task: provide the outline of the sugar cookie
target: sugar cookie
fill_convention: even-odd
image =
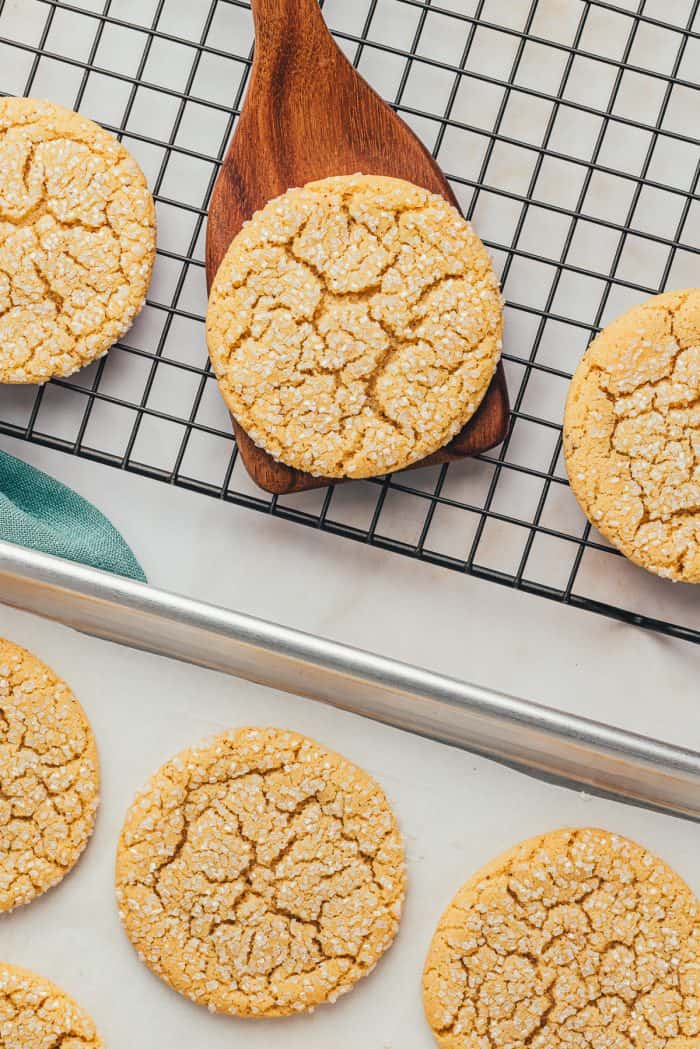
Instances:
[[[105,353],[126,331],[143,305],[155,255],[155,210],[142,170],[125,147],[91,120],[51,102],[10,96],[0,99],[0,383],[43,383],[53,376],[67,376]]]
[[[658,295],[620,316],[593,341],[575,373],[567,401],[564,425],[564,446],[569,482],[585,514],[598,530],[635,563],[668,579],[700,583],[700,288]]]
[[[260,210],[235,238],[213,281],[207,316],[207,338],[212,365],[229,409],[257,445],[285,464],[318,476],[360,478],[401,469],[440,449],[466,424],[483,400],[501,352],[502,308],[499,287],[487,251],[469,224],[441,197],[399,179],[357,175],[329,178],[286,193]]]
[[[116,877],[120,916],[130,939],[148,966],[177,990],[213,1010],[245,1016],[279,1016],[307,1010],[337,998],[371,970],[396,935],[405,889],[404,855],[400,832],[383,791],[371,777],[342,757],[297,734],[275,729],[244,729],[219,736],[199,749],[187,750],[160,768],[130,808],[119,842]]]
[[[31,653],[6,640],[0,639],[0,913],[29,902],[65,877],[83,851],[92,832],[98,800],[99,770],[95,741],[85,713],[67,685]]]
[[[104,1044],[96,1032],[94,1024],[85,1011],[63,991],[50,981],[29,971],[0,962],[0,1045],[5,1049],[104,1049]]]
[[[482,869],[462,887],[441,918],[429,951],[424,972],[424,1000],[427,1017],[441,1049],[696,1049],[700,1046],[700,916],[697,898],[673,870],[638,844],[600,829],[560,830],[526,841]]]

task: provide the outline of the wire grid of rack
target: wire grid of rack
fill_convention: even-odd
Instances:
[[[569,378],[592,335],[620,311],[660,289],[697,285],[700,248],[700,142],[694,135],[700,112],[700,0],[324,0],[324,13],[340,45],[357,67],[425,141],[444,168],[463,207],[494,256],[507,298],[505,360],[512,403],[511,427],[502,446],[476,459],[288,497],[270,497],[253,486],[238,459],[229,420],[208,366],[203,327],[206,299],[203,257],[207,204],[243,99],[252,58],[253,34],[249,2],[237,0],[0,0],[0,92],[43,96],[80,110],[120,136],[145,169],[157,203],[160,248],[147,304],[132,330],[106,358],[73,377],[40,388],[0,387],[0,431],[421,559],[700,643],[700,613],[691,587],[662,582],[626,563],[584,519],[567,485],[561,452],[561,418]]]

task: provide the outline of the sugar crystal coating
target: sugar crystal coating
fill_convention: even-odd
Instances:
[[[426,1015],[441,1049],[696,1049],[700,1046],[700,913],[697,899],[681,878],[662,861],[633,842],[600,829],[562,830],[526,841],[485,867],[462,887],[441,918],[427,957],[423,981]]]
[[[95,1029],[94,1023],[83,1009],[55,984],[32,972],[0,962],[0,1045],[5,1049],[104,1049],[104,1044]]]
[[[700,289],[691,289],[655,296],[616,319],[592,342],[573,378],[565,412],[564,447],[570,486],[591,523],[631,560],[661,576],[679,581],[700,583]]]
[[[155,209],[142,171],[125,147],[91,120],[48,101],[10,97],[0,99],[0,381],[8,383],[43,383],[53,376],[67,376],[105,353],[131,325],[145,298],[155,254]]]
[[[0,639],[0,913],[27,903],[62,879],[81,855],[92,832],[98,800],[99,772],[96,744],[84,711],[67,685],[32,654],[9,641]]]
[[[405,889],[403,846],[395,818],[379,785],[360,769],[306,737],[275,729],[243,729],[216,737],[199,749],[187,750],[161,767],[130,807],[119,842],[116,877],[119,913],[127,933],[146,964],[178,991],[214,1011],[247,1016],[280,1016],[310,1010],[321,1003],[334,1001],[372,969],[396,935]]]
[[[442,198],[403,180],[357,175],[330,178],[289,191],[260,210],[235,238],[214,279],[207,316],[207,338],[212,365],[230,410],[256,444],[283,463],[321,477],[366,477],[400,469],[436,451],[460,431],[482,402],[501,352],[502,308],[498,283],[485,248],[469,224]]]

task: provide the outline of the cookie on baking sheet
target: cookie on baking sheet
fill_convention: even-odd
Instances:
[[[593,341],[574,375],[567,401],[564,424],[564,448],[568,475],[573,492],[591,523],[631,560],[658,575],[678,581],[700,583],[700,288],[655,296],[616,319]]]
[[[469,421],[485,395],[501,353],[502,307],[499,287],[489,255],[473,229],[445,199],[405,181],[386,177],[355,175],[328,178],[285,193],[258,212],[233,241],[213,281],[207,316],[207,338],[212,365],[228,408],[256,444],[287,465],[318,476],[362,478],[401,469],[442,448]]]
[[[30,971],[0,962],[0,1045],[5,1049],[104,1049],[104,1043],[96,1032],[95,1025],[87,1014],[71,997],[50,981]]]
[[[178,991],[213,1010],[244,1016],[279,1016],[309,1010],[344,993],[373,968],[396,935],[405,889],[404,852],[395,817],[381,788],[367,773],[314,741],[291,732],[268,728],[248,728],[226,733],[169,761],[156,773],[129,809],[119,843],[116,876],[119,912],[128,936],[147,965]]]
[[[426,1015],[441,1049],[696,1049],[700,1044],[700,912],[697,898],[673,870],[638,844],[600,829],[566,829],[526,841],[483,868],[462,887],[441,918],[426,960],[423,986]]]
[[[67,376],[104,354],[127,330],[144,303],[155,254],[155,208],[142,171],[125,147],[91,120],[51,102],[11,96],[0,100],[0,383],[43,383],[53,376]]]
[[[61,880],[76,862],[85,847],[93,828],[99,792],[99,767],[95,740],[83,709],[67,685],[56,674],[31,653],[9,641],[0,639],[0,913],[27,903]]]

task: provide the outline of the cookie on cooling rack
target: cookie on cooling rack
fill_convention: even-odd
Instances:
[[[700,912],[697,898],[669,866],[632,841],[600,829],[560,830],[526,841],[482,869],[462,887],[441,918],[426,960],[423,985],[426,1016],[441,1049],[568,1049],[603,1046],[618,1049],[692,1049],[700,1044]]]
[[[631,560],[658,575],[678,581],[700,583],[700,288],[657,295],[617,318],[593,341],[574,375],[567,402],[564,423],[564,448],[568,475],[573,492],[591,523]]]
[[[43,1049],[47,1047],[67,1049],[104,1049],[104,1044],[96,1031],[94,1023],[87,1014],[71,997],[50,981],[32,972],[0,962],[0,1045],[9,1049]]]
[[[96,744],[85,713],[68,686],[31,653],[9,641],[0,639],[0,913],[27,903],[61,880],[77,861],[92,832],[98,800],[99,772]]]
[[[53,376],[67,376],[104,354],[130,326],[144,302],[155,255],[155,208],[141,169],[125,147],[91,120],[53,103],[35,99],[12,97],[0,99],[0,383],[43,383]]]
[[[213,281],[207,316],[207,338],[212,365],[228,408],[255,443],[284,464],[317,476],[361,478],[399,470],[442,448],[469,421],[485,395],[501,352],[502,308],[499,286],[487,251],[469,224],[441,197],[400,179],[356,175],[329,178],[288,192],[258,212],[233,241]]]
[[[232,731],[170,760],[152,778],[128,811],[119,844],[116,877],[120,916],[127,933],[145,963],[175,989],[214,1011],[244,1016],[273,1017],[311,1010],[321,1003],[332,1002],[370,972],[396,935],[405,891],[404,852],[396,821],[382,789],[367,773],[313,741],[291,732],[267,728]]]

